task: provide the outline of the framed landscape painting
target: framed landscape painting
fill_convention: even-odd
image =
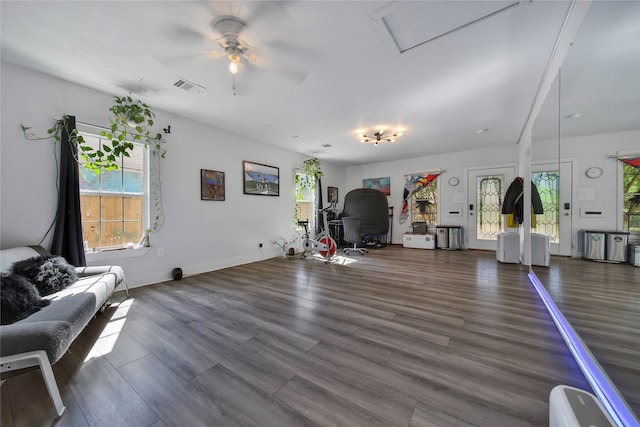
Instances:
[[[201,169],[201,200],[224,201],[225,199],[225,177],[223,172]]]
[[[246,161],[243,161],[243,182],[244,194],[272,196],[279,196],[279,168],[263,164]]]
[[[377,178],[363,179],[363,188],[367,188],[376,189],[382,191],[386,196],[390,196],[390,177],[380,177],[382,178]]]

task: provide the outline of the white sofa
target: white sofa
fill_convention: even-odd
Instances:
[[[64,355],[73,341],[102,307],[106,305],[113,292],[120,284],[124,284],[127,294],[128,290],[123,269],[118,266],[98,266],[94,267],[77,267],[78,280],[61,291],[44,297],[51,303],[25,318],[14,323],[0,326],[0,361],[1,373],[38,365],[43,373],[46,385],[58,415],[62,415],[65,409],[51,367],[55,363]],[[47,255],[46,250],[38,246],[6,249],[0,251],[0,263],[2,273],[8,272],[12,264],[17,261],[41,255]]]

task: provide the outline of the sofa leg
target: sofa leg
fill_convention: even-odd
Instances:
[[[46,352],[42,350],[39,350],[20,354],[0,357],[1,372],[6,372],[25,368],[38,365],[42,373],[45,384],[58,416],[62,416],[66,409],[64,405]]]
[[[57,412],[58,416],[62,416],[66,408],[63,403],[59,391],[53,372],[52,368],[49,362],[48,357],[43,351],[42,354],[38,356],[40,367],[43,374],[44,380],[48,390],[49,394]]]

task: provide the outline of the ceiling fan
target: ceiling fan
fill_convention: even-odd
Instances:
[[[210,41],[216,42],[219,46],[212,46],[198,53],[168,58],[159,61],[165,64],[179,64],[184,67],[190,60],[227,57],[228,61],[228,69],[234,78],[233,88],[235,93],[235,78],[246,71],[252,74],[256,71],[265,72],[282,77],[290,82],[299,83],[305,79],[308,73],[307,65],[310,58],[308,46],[302,47],[296,45],[295,38],[289,37],[292,20],[278,3],[266,2],[250,2],[251,9],[243,8],[234,11],[230,6],[222,14],[220,10],[212,11],[214,16],[209,25],[215,34],[211,35],[189,27],[177,27],[173,30],[174,40],[182,40],[182,46]],[[225,1],[216,4],[216,6],[225,5]],[[246,40],[252,40],[251,45]]]
[[[232,16],[224,15],[215,19],[211,22],[211,26],[216,30],[222,34],[222,38],[218,39],[219,45],[224,49],[224,53],[229,60],[229,72],[234,75],[238,72],[240,62],[243,57],[250,62],[255,62],[255,55],[249,53],[251,46],[240,38],[240,34],[247,24],[242,19]]]

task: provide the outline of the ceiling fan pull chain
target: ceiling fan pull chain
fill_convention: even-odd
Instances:
[[[233,91],[233,95],[236,96],[235,79],[235,75],[232,74],[232,80],[233,84],[232,85]]]

